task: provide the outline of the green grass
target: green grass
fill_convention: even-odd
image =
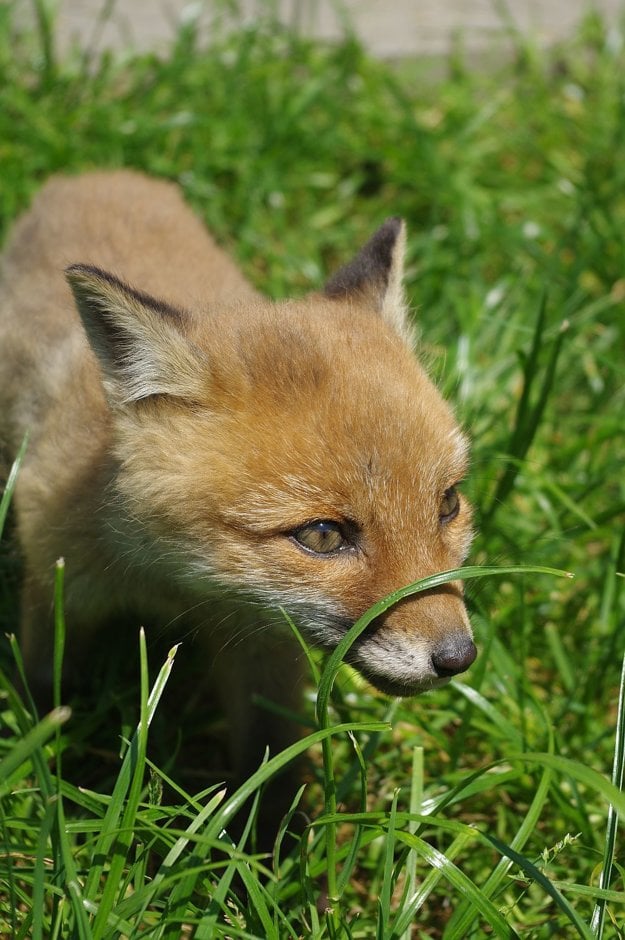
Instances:
[[[623,707],[617,713],[625,631],[625,239],[625,56],[622,38],[590,16],[574,41],[547,54],[519,40],[509,61],[487,74],[471,72],[458,53],[435,83],[418,62],[393,68],[373,61],[350,38],[335,46],[305,40],[271,25],[217,37],[209,50],[199,48],[191,23],[166,55],[125,59],[55,58],[53,24],[45,16],[38,34],[18,33],[10,4],[0,3],[0,223],[2,235],[45,178],[54,171],[126,164],[177,180],[223,244],[230,247],[255,283],[276,297],[314,287],[389,215],[402,214],[409,225],[409,289],[428,362],[474,439],[473,469],[465,488],[475,505],[479,532],[470,563],[503,570],[466,581],[480,656],[466,677],[420,700],[392,702],[371,695],[356,678],[328,663],[320,681],[320,721],[307,705],[314,770],[300,803],[317,821],[297,851],[278,860],[252,854],[243,834],[235,845],[221,832],[241,801],[290,756],[273,756],[237,798],[212,780],[181,786],[175,761],[153,761],[167,717],[155,704],[176,660],[146,663],[145,648],[136,692],[120,692],[112,676],[92,711],[59,707],[39,724],[10,681],[17,644],[5,644],[0,744],[0,935],[10,937],[270,937],[437,938],[625,936],[625,894],[616,815],[623,812]],[[0,565],[0,618],[5,629],[15,630],[17,562],[6,538]],[[115,722],[125,743],[121,757],[95,748],[92,741]],[[572,571],[573,580],[531,572],[535,565]],[[62,642],[62,570],[58,572],[58,639]],[[200,720],[181,706],[183,729]]]

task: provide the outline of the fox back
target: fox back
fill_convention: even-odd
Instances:
[[[297,689],[298,653],[279,636],[277,607],[284,607],[312,641],[330,650],[369,605],[410,582],[463,562],[471,540],[470,508],[456,488],[467,469],[467,443],[448,406],[416,360],[402,286],[405,232],[402,221],[390,218],[320,293],[277,303],[258,294],[206,232],[173,185],[122,171],[50,180],[18,224],[3,257],[0,286],[0,444],[7,463],[27,431],[30,437],[15,496],[18,534],[23,555],[22,640],[29,673],[43,683],[51,672],[52,590],[55,559],[66,559],[66,619],[77,661],[95,633],[130,613],[138,623],[187,618],[235,729],[234,760],[240,768],[252,760],[253,740],[277,746],[290,735],[256,714],[253,692],[288,703]],[[459,582],[399,602],[371,626],[352,649],[350,662],[377,687],[391,694],[410,695],[435,686],[469,666],[476,654]]]

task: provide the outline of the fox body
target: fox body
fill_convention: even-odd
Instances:
[[[186,618],[206,668],[207,684],[218,692],[233,727],[233,760],[242,773],[267,745],[280,747],[294,732],[255,706],[254,692],[289,706],[298,692],[300,655],[280,632],[278,606],[286,609],[311,641],[331,649],[369,605],[414,580],[461,564],[471,540],[470,508],[455,488],[467,470],[467,443],[449,408],[414,357],[402,288],[404,225],[390,218],[359,253],[316,294],[278,303],[258,295],[185,204],[174,185],[127,171],[52,178],[16,226],[3,257],[0,281],[0,445],[6,465],[28,431],[29,441],[15,492],[17,527],[24,562],[22,641],[27,670],[35,681],[44,683],[51,673],[52,595],[55,559],[65,557],[68,652],[77,664],[96,632],[131,614],[136,625]],[[476,654],[459,582],[400,602],[372,625],[351,651],[351,663],[377,687],[391,694],[410,695],[435,686],[469,666]]]

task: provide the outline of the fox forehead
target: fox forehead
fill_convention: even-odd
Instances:
[[[434,524],[438,517],[440,499],[445,490],[463,478],[467,468],[466,446],[461,432],[452,432],[443,443],[450,446],[433,460],[430,449],[415,449],[403,443],[403,467],[397,464],[395,452],[379,454],[370,440],[366,446],[353,439],[335,442],[333,451],[320,453],[319,446],[312,450],[294,455],[288,435],[284,437],[282,453],[273,455],[272,470],[260,479],[246,472],[244,455],[239,467],[237,491],[223,507],[223,518],[260,534],[322,518],[351,520],[363,524],[374,523],[404,525],[419,517],[431,518]]]
[[[427,422],[442,420],[444,432],[457,428],[450,407],[445,402],[404,340],[378,314],[311,295],[299,302],[257,303],[249,308],[215,311],[197,318],[193,341],[204,354],[206,366],[206,405],[219,411],[222,400],[240,413],[249,412],[255,421],[270,415],[308,418],[305,427],[315,420],[320,429],[333,417],[346,432],[362,423],[378,422],[382,430],[393,417],[393,432],[410,432],[420,414]]]
[[[405,502],[426,503],[424,513],[438,507],[442,492],[466,475],[469,447],[449,408],[405,344],[377,318],[359,318],[357,329],[348,330],[342,320],[350,311],[344,311],[328,324],[328,317],[317,319],[308,307],[301,318],[291,304],[291,309],[282,310],[281,329],[265,336],[262,322],[250,331],[249,342],[237,342],[236,366],[230,361],[229,372],[246,371],[245,387],[219,418],[219,434],[212,436],[212,446],[228,455],[229,461],[236,452],[237,476],[229,475],[231,492],[225,513],[252,530],[263,531],[320,516],[352,518],[407,510]],[[215,399],[206,405],[212,410],[219,406]]]

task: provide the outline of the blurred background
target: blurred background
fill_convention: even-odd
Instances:
[[[130,3],[96,0],[61,0],[55,5],[58,40],[61,50],[74,40],[82,44],[95,42],[99,49],[128,47],[138,50],[167,46],[184,18],[195,17],[200,8],[204,31],[208,36],[217,19],[252,22],[261,13],[266,17],[268,5],[284,24],[312,37],[326,39],[339,37],[348,23],[367,50],[380,57],[391,58],[415,55],[434,56],[445,55],[460,37],[465,51],[476,56],[491,51],[496,44],[501,51],[514,33],[522,32],[540,44],[549,44],[568,37],[589,9],[601,13],[606,23],[615,23],[622,5],[620,0],[598,0],[591,4],[585,0],[393,0],[392,4],[384,0],[318,0],[314,3],[297,0],[278,0],[270,4],[261,0],[245,0],[237,4],[216,0],[200,3],[187,0],[134,0]],[[20,4],[25,22],[34,15],[34,4]]]

